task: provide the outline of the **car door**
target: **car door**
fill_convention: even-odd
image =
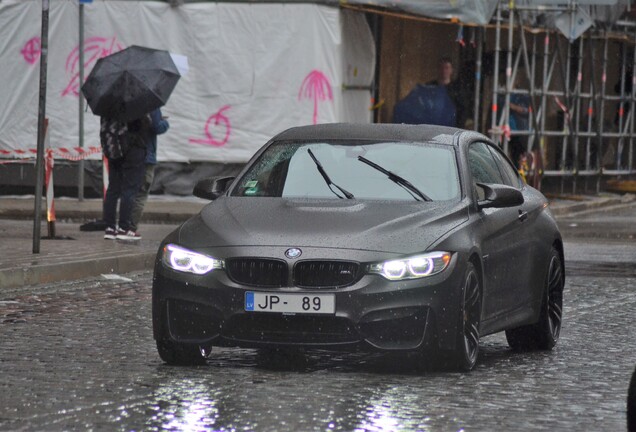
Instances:
[[[515,168],[498,148],[488,146],[496,161],[502,175],[504,184],[520,189],[524,197],[524,203],[516,209],[519,222],[519,237],[517,241],[520,257],[518,261],[514,263],[513,280],[509,282],[509,288],[513,294],[513,308],[517,309],[529,305],[535,295],[532,291],[531,282],[535,271],[543,271],[543,268],[535,268],[536,259],[532,258],[536,255],[538,245],[536,231],[537,218],[544,201],[539,199],[537,194],[532,194],[524,184]]]
[[[488,320],[511,311],[517,307],[519,303],[517,297],[519,288],[519,279],[523,280],[523,275],[518,273],[523,266],[527,254],[524,250],[525,236],[523,223],[520,217],[520,207],[488,208],[480,210],[476,216],[480,219],[477,225],[480,237],[484,270],[484,303],[483,308],[484,320]],[[473,142],[468,149],[468,159],[475,199],[480,195],[476,183],[505,184],[510,181],[505,180],[489,145],[484,142]]]

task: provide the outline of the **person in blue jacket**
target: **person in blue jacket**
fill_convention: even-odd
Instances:
[[[157,164],[157,135],[161,135],[168,131],[169,125],[167,118],[163,116],[160,109],[156,109],[149,114],[150,120],[150,124],[146,136],[146,148],[145,171],[144,178],[139,190],[136,195],[132,215],[132,229],[137,235],[140,240],[141,236],[138,231],[138,225],[144,209],[154,177],[155,168]]]

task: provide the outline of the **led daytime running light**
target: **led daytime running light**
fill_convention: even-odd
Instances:
[[[380,263],[372,264],[369,269],[370,273],[378,274],[391,281],[421,278],[439,273],[447,267],[451,259],[451,254],[448,252],[434,252],[426,254],[420,255],[399,260],[393,260]]]
[[[209,256],[185,249],[172,244],[167,244],[163,250],[163,262],[169,267],[178,271],[192,273],[201,275],[209,272],[215,269],[223,269],[223,261],[213,258]]]

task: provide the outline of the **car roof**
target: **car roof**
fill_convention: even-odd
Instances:
[[[343,123],[333,123],[295,127],[284,131],[274,137],[274,141],[283,140],[338,140],[342,139],[351,140],[395,141],[436,142],[451,145],[455,143],[454,136],[467,131],[458,128],[430,125],[386,124],[365,124]],[[472,132],[467,132],[472,135]]]

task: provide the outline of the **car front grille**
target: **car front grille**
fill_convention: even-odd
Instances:
[[[294,267],[294,285],[300,287],[323,288],[335,288],[349,285],[357,281],[359,274],[359,265],[357,262],[343,261],[300,261]]]
[[[287,286],[288,276],[288,266],[284,261],[272,259],[250,258],[233,258],[226,260],[225,265],[227,273],[230,279],[240,284],[264,287],[280,287]]]
[[[347,286],[356,282],[360,276],[359,272],[360,266],[358,262],[344,261],[309,260],[297,262],[293,268],[293,285],[302,288],[335,288]],[[287,263],[281,260],[262,258],[231,258],[226,260],[225,265],[229,278],[235,282],[243,285],[272,288],[288,286],[288,277],[289,269]]]

